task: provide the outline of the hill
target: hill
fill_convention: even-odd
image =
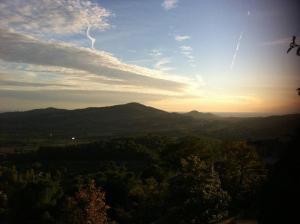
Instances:
[[[0,113],[0,134],[1,139],[16,137],[32,137],[43,138],[51,136],[55,137],[68,138],[75,136],[81,138],[104,136],[123,136],[131,134],[160,133],[164,133],[167,135],[181,134],[205,135],[223,138],[244,138],[248,139],[265,138],[273,138],[287,136],[293,134],[299,126],[300,114],[267,117],[235,118],[225,118],[209,113],[203,113],[196,111],[182,114],[176,113],[171,113],[137,103],[126,104],[107,107],[92,108],[69,110],[52,108],[40,109],[22,112],[14,112]]]
[[[214,114],[210,113],[205,113],[194,110],[187,113],[184,113],[183,115],[191,117],[197,119],[216,119],[220,118],[220,117]]]
[[[94,136],[126,134],[130,133],[163,131],[175,129],[179,130],[189,125],[193,124],[192,118],[182,116],[174,113],[170,113],[140,104],[136,103],[131,103],[127,104],[107,107],[68,110],[52,108],[40,109],[22,112],[10,112],[0,114],[0,131],[9,135],[38,135],[38,136],[51,134],[57,136]]]

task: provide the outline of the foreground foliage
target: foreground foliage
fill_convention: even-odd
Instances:
[[[244,141],[234,142],[224,142],[220,140],[201,137],[170,138],[159,136],[145,136],[132,138],[106,139],[93,143],[60,147],[43,147],[36,151],[21,153],[7,154],[2,157],[0,169],[0,223],[7,223],[144,223],[217,223],[229,217],[234,216],[256,217],[258,213],[260,193],[266,179],[267,171],[266,166],[254,147]]]

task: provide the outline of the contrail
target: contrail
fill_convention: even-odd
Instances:
[[[86,32],[86,34],[88,39],[91,40],[91,48],[94,49],[95,49],[94,46],[94,42],[95,44],[96,39],[91,36],[90,35],[90,26],[89,24]]]
[[[240,34],[236,47],[235,51],[233,55],[231,64],[230,69],[234,69],[233,68],[235,64],[236,57],[237,57],[241,42],[241,41],[243,37],[244,32],[242,31]],[[247,16],[248,18],[251,14],[250,10],[248,10],[247,12]]]
[[[233,56],[232,61],[230,68],[233,69],[234,65],[235,65],[235,61],[240,47],[241,41],[243,37],[243,32],[241,32],[237,43],[235,51]]]

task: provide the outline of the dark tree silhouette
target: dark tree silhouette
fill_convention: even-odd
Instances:
[[[296,36],[293,36],[292,41],[291,41],[289,49],[287,51],[288,54],[293,48],[298,47],[297,53],[296,53],[299,57],[300,55],[300,45],[296,44]]]
[[[170,180],[170,198],[172,207],[169,211],[168,218],[164,223],[217,223],[228,216],[228,207],[230,200],[230,195],[221,188],[221,182],[218,174],[214,169],[212,164],[210,164],[196,156],[192,155],[185,159],[181,159],[181,167],[177,175]]]
[[[298,47],[298,49],[296,55],[300,56],[300,45],[296,44],[296,36],[293,36],[292,41],[291,41],[289,49],[287,51],[288,54],[293,48]],[[298,88],[297,91],[298,91],[298,95],[300,95],[300,88]]]

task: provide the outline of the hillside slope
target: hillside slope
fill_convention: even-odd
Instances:
[[[0,114],[0,129],[1,133],[16,135],[46,135],[50,134],[62,136],[73,135],[95,136],[100,135],[106,135],[123,134],[139,132],[149,132],[162,131],[176,129],[181,129],[187,127],[194,126],[192,118],[182,116],[174,113],[170,113],[140,104],[136,103],[128,103],[130,104],[119,105],[108,107],[92,108],[69,110],[50,108],[33,110],[24,112],[12,112]]]
[[[82,137],[87,137],[108,136],[150,133],[180,134],[205,135],[223,138],[244,138],[249,139],[285,137],[294,133],[300,125],[300,114],[265,117],[237,118],[224,118],[213,114],[194,111],[182,114],[176,113],[171,113],[137,103],[128,103],[128,104],[105,107],[70,110],[52,108],[40,109],[22,112],[9,112],[0,114],[0,137],[3,138],[15,136],[22,137],[42,137],[53,136],[67,138],[71,136]]]

